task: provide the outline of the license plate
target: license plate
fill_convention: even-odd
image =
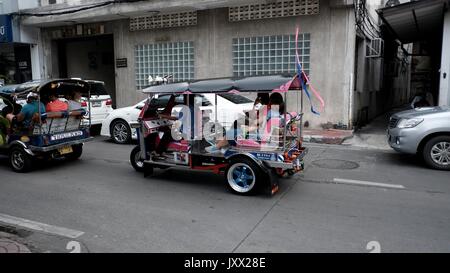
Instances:
[[[92,102],[92,107],[101,107],[102,106],[102,102],[100,101],[98,102]]]
[[[61,155],[68,154],[73,152],[73,150],[71,146],[68,146],[60,148],[58,150]]]

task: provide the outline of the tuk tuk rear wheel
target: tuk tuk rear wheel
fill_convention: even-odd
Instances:
[[[20,173],[25,173],[31,171],[32,167],[32,158],[23,148],[19,147],[13,147],[10,152],[9,157],[11,167],[13,171]]]
[[[145,167],[144,162],[141,158],[141,151],[140,146],[135,146],[131,152],[130,157],[130,161],[134,169],[139,172],[144,172]]]
[[[80,158],[83,152],[83,145],[74,145],[72,146],[73,152],[71,153],[66,155],[66,158],[70,160],[76,160]]]
[[[225,173],[225,177],[232,192],[239,195],[252,195],[256,193],[259,189],[261,185],[262,171],[260,167],[255,162],[250,159],[246,158],[240,158],[231,161]]]

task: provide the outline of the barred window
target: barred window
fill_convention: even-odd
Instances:
[[[166,14],[160,14],[152,16],[146,16],[134,17],[130,19],[130,31],[167,28],[178,27],[192,26],[197,25],[197,11],[191,12],[172,13]]]
[[[193,42],[175,42],[171,43],[159,43],[135,46],[135,60],[136,88],[141,89],[149,86],[148,79],[149,76],[155,77],[160,76],[173,75],[172,80],[173,82],[184,81],[194,79],[194,51]]]
[[[239,77],[261,75],[289,73],[296,73],[296,60],[295,35],[279,35],[277,36],[267,36],[239,38],[234,38],[232,47],[233,57],[233,75]],[[300,60],[303,66],[305,73],[310,74],[310,33],[299,34],[298,49]]]

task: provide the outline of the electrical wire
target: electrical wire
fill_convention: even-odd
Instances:
[[[375,23],[373,18],[367,8],[366,0],[354,0],[354,9],[356,25],[358,29],[364,37],[371,40],[376,39],[381,37],[381,33],[379,29],[379,26]]]
[[[64,10],[57,12],[30,13],[24,12],[13,13],[12,15],[23,16],[30,16],[41,17],[62,15],[76,13],[82,11],[93,9],[110,5],[114,4],[133,3],[137,2],[146,1],[147,0],[113,0],[109,1],[106,1],[101,3],[90,5],[78,6],[70,7],[65,10]]]

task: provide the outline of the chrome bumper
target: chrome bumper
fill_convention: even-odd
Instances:
[[[28,146],[28,149],[32,151],[33,152],[47,152],[51,151],[56,150],[63,147],[76,145],[80,144],[94,140],[93,136],[85,139],[71,141],[49,146],[42,147],[34,146]]]
[[[304,157],[307,155],[308,151],[308,150],[306,147],[305,149],[301,155],[296,159],[292,162],[287,163],[289,162],[273,161],[263,161],[268,167],[281,169],[284,170],[289,170],[297,168],[295,167],[304,166],[302,165]]]

